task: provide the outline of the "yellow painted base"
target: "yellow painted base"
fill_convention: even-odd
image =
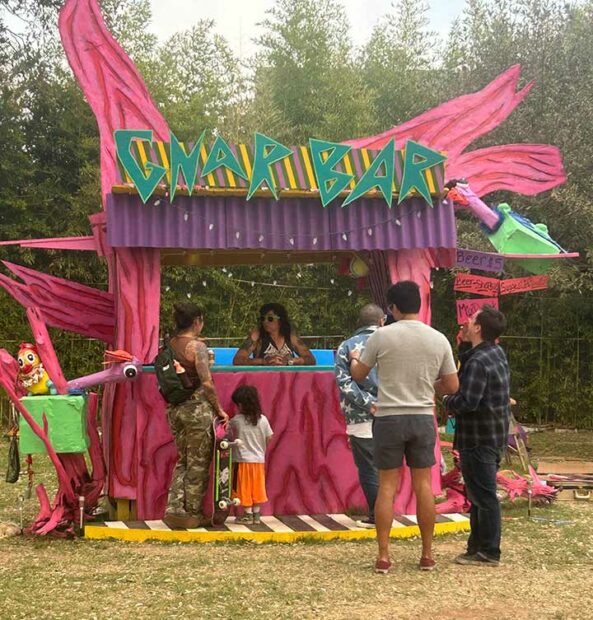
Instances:
[[[97,540],[103,540],[108,539],[134,542],[142,542],[153,540],[175,542],[194,542],[203,543],[233,541],[252,541],[258,543],[273,542],[290,543],[305,539],[330,540],[351,540],[372,539],[376,538],[376,531],[372,529],[338,531],[274,532],[240,532],[220,531],[160,530],[119,528],[88,525],[85,528],[85,538]],[[470,530],[469,520],[435,524],[435,535]],[[408,538],[420,535],[418,525],[392,528],[390,535],[393,538]]]

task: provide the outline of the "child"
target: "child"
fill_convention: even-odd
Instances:
[[[244,385],[236,389],[232,395],[232,401],[238,406],[239,412],[230,422],[235,437],[241,440],[241,446],[233,446],[233,459],[238,465],[233,497],[238,497],[245,509],[244,516],[235,518],[237,523],[248,524],[260,524],[260,505],[268,500],[265,487],[265,453],[267,445],[273,433],[268,420],[262,412],[258,392],[254,386]]]

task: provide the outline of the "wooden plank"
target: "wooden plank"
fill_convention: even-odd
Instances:
[[[539,461],[537,469],[537,474],[593,474],[593,462],[577,461],[551,462],[547,461]]]

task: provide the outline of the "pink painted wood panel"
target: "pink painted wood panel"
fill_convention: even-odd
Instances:
[[[445,151],[448,157],[446,165],[447,179],[466,178],[476,193],[482,195],[495,190],[504,189],[527,195],[534,195],[563,183],[566,178],[559,150],[552,146],[536,144],[503,145],[463,153],[470,144],[493,130],[505,120],[525,98],[533,87],[533,81],[517,92],[521,69],[519,65],[514,65],[504,72],[478,92],[457,97],[383,133],[370,137],[354,139],[346,142],[356,148],[381,148],[392,138],[396,138],[396,144],[401,148],[407,140],[417,141],[432,149]]]
[[[113,133],[116,129],[151,129],[155,131],[154,140],[169,141],[168,125],[155,104],[134,64],[106,27],[97,2],[93,0],[67,0],[60,13],[59,30],[68,61],[86,98],[96,117],[99,128],[101,144],[101,178],[103,199],[109,193],[116,180],[116,154]]]
[[[86,337],[99,339],[109,343],[113,342],[115,321],[113,295],[72,281],[52,276],[5,261],[4,265],[24,281],[24,285],[0,273],[0,283],[23,307],[39,307],[43,314],[45,321],[51,326],[81,334]]]
[[[344,418],[340,410],[338,393],[333,371],[303,372],[270,372],[213,373],[213,377],[222,404],[226,411],[233,412],[235,408],[231,401],[231,394],[239,385],[250,384],[258,387],[264,412],[269,419],[275,435],[268,448],[266,471],[269,502],[264,508],[264,514],[301,514],[342,512],[350,507],[366,505],[346,435]],[[415,513],[415,503],[412,492],[409,471],[406,470],[395,506],[397,514]],[[441,492],[439,467],[435,466],[433,473],[433,489],[436,495]],[[436,461],[440,464],[440,446],[435,446]]]

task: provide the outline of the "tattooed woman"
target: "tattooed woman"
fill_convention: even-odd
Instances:
[[[306,345],[292,330],[286,309],[281,304],[269,303],[261,307],[259,313],[259,323],[257,328],[253,330],[237,352],[233,360],[233,365],[268,365],[275,366],[298,365],[316,365],[316,360]]]
[[[202,308],[190,303],[175,304],[174,318],[177,330],[170,342],[177,360],[185,370],[195,389],[191,398],[183,403],[168,408],[168,419],[178,449],[179,459],[175,468],[164,521],[170,527],[194,528],[205,525],[207,521],[202,512],[201,507],[209,477],[209,470],[213,447],[213,417],[217,416],[227,423],[228,416],[222,408],[209,370],[207,346],[199,337],[204,325],[204,316]]]

